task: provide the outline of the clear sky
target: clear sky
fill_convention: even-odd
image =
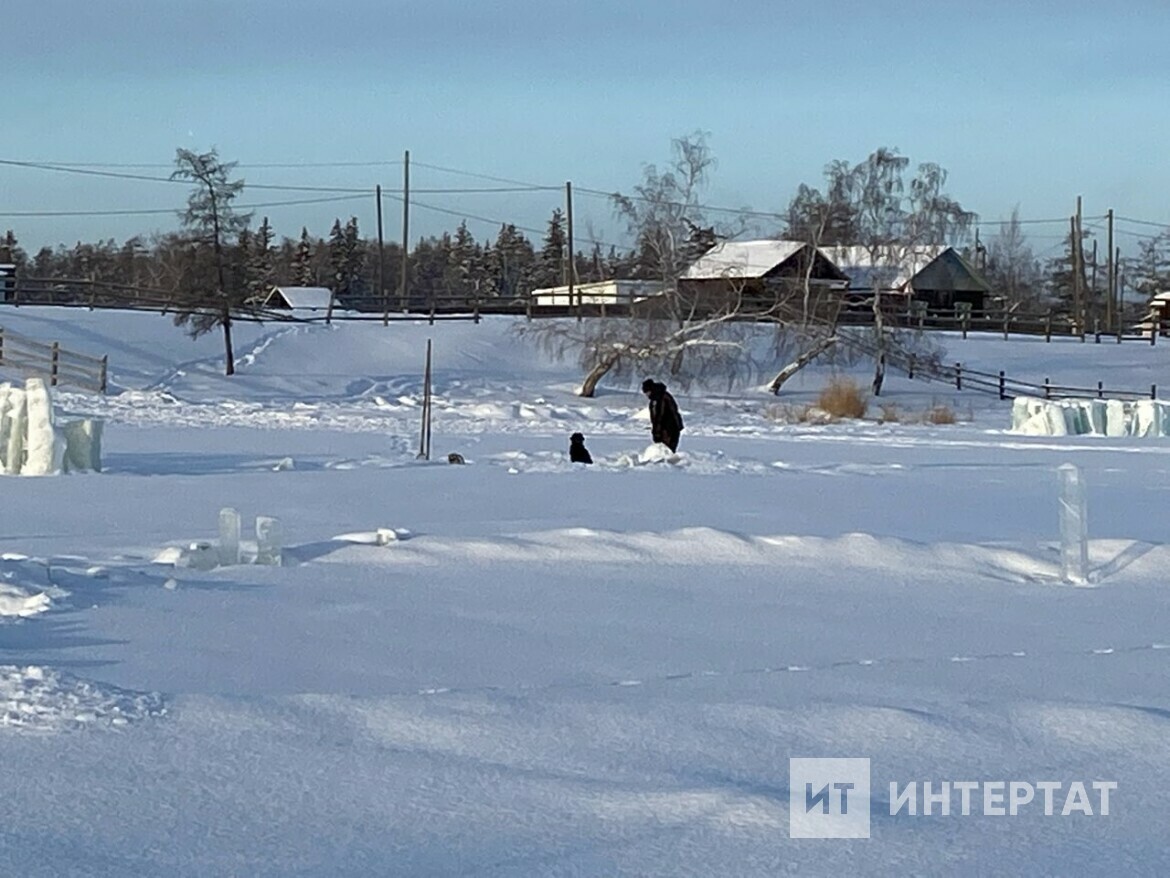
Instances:
[[[1170,80],[1166,62],[1170,17],[1169,0],[1102,2],[811,0],[498,0],[494,2],[360,0],[6,0],[0,10],[4,121],[0,160],[143,166],[104,170],[166,177],[177,147],[218,150],[250,184],[368,189],[371,194],[346,202],[266,207],[278,235],[326,234],[335,216],[357,215],[366,234],[374,231],[374,184],[399,188],[402,168],[394,164],[315,168],[311,164],[397,162],[411,150],[411,188],[491,187],[502,184],[424,167],[428,165],[540,184],[629,191],[643,163],[667,160],[672,138],[701,128],[720,162],[705,198],[711,204],[781,211],[800,182],[817,183],[830,159],[860,160],[879,146],[897,147],[914,161],[935,161],[950,171],[949,192],[988,221],[1004,218],[1017,203],[1024,219],[1068,217],[1080,193],[1089,217],[1113,207],[1120,215],[1170,224]],[[166,210],[182,207],[186,189],[175,184],[96,177],[0,165],[0,228],[13,228],[26,247],[128,236],[176,226],[173,214],[31,217],[15,213]],[[463,214],[542,228],[562,192],[419,194],[411,215],[412,237],[455,227]],[[583,194],[574,199],[579,238],[624,241],[605,200]],[[240,201],[251,204],[329,197],[329,193],[248,189]],[[1036,250],[1056,245],[1063,225],[1032,226]],[[386,201],[386,237],[401,235],[401,207]],[[472,219],[468,224],[481,240],[495,235],[496,224]]]

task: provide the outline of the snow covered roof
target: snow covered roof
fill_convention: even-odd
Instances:
[[[950,247],[942,245],[922,245],[874,253],[870,248],[860,245],[844,245],[840,246],[822,246],[819,250],[849,277],[851,289],[873,290],[875,283],[881,290],[900,290],[905,288],[912,278]]]
[[[710,280],[730,277],[747,278],[759,278],[789,259],[808,245],[803,242],[797,241],[768,239],[748,241],[731,241],[720,243],[691,265],[681,277],[686,280]]]
[[[264,305],[275,307],[288,307],[294,310],[328,310],[332,296],[332,291],[328,288],[314,287],[278,286],[273,288],[264,301]]]

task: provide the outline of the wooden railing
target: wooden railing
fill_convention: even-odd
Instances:
[[[105,394],[107,390],[108,378],[108,360],[106,356],[97,358],[64,349],[58,342],[45,343],[11,332],[0,325],[0,369],[17,371],[23,374],[42,375],[48,378],[50,386],[70,386]]]

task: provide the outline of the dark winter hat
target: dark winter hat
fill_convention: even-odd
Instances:
[[[641,387],[643,393],[648,393],[652,391],[655,386],[655,380],[648,378],[643,381]]]

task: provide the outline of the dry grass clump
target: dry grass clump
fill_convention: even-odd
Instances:
[[[836,376],[823,388],[815,404],[771,404],[760,410],[764,418],[777,423],[822,425],[845,419],[863,419],[870,403],[855,381],[845,376]],[[880,413],[875,419],[878,424],[929,425],[950,425],[958,423],[960,419],[952,405],[934,399],[925,409],[900,409],[894,402],[880,401]],[[966,419],[973,420],[973,413]]]
[[[923,422],[934,425],[946,425],[955,424],[957,420],[956,414],[952,408],[946,405],[940,404],[934,404],[924,415]]]
[[[865,416],[869,404],[858,385],[852,379],[842,376],[834,376],[818,396],[817,407],[834,418],[860,419]]]

